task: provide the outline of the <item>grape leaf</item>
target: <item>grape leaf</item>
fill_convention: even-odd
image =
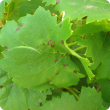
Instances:
[[[55,4],[56,4],[56,0],[43,0],[43,2],[46,2],[46,5]]]
[[[99,79],[101,80],[97,81],[100,85],[101,93],[102,93],[102,97],[106,102],[110,103],[110,99],[109,95],[110,91],[110,80],[108,79]]]
[[[13,20],[11,19],[18,20],[20,17],[25,16],[26,16],[27,13],[32,14],[34,13],[36,9],[40,6],[46,8],[44,9],[51,11],[49,12],[54,13],[58,15],[60,13],[53,8],[56,6],[48,5],[50,6],[45,6],[46,3],[42,3],[42,0],[30,0],[32,1],[24,0],[15,0],[17,1],[12,1],[8,6],[9,9],[6,11],[8,13],[7,18],[9,20]],[[11,11],[8,11],[9,10]]]
[[[104,2],[104,0],[100,2],[98,2],[94,0],[86,0],[88,1],[82,0],[84,1],[76,0],[70,0],[64,1],[66,0],[61,0],[61,3],[56,6],[56,10],[57,10],[61,11],[59,12],[66,11],[65,17],[64,18],[72,17],[70,18],[72,19],[76,19],[76,18],[80,19],[86,16],[87,16],[87,22],[91,22],[95,20],[101,20],[105,18],[109,19],[110,17],[110,4],[105,0]]]
[[[2,20],[4,16],[4,15],[5,7],[4,9],[5,5],[5,1],[1,1],[0,6],[0,20]]]
[[[10,3],[12,1],[10,0],[4,0],[8,3]]]
[[[96,22],[96,21],[85,25],[79,26],[78,29],[76,29],[73,33],[73,35],[72,35],[75,41],[82,46],[87,46],[87,49],[85,55],[88,57],[92,57],[93,59],[93,64],[91,68],[92,69],[96,69],[101,62],[105,60],[104,59],[109,55],[109,50],[108,52],[109,46],[109,42],[110,42],[108,33],[105,33],[108,32],[110,29],[110,23],[107,22],[107,20],[103,20],[99,22]],[[103,30],[104,32],[100,32]]]
[[[4,70],[8,71],[11,76],[13,76],[13,80],[14,82],[22,87],[28,88],[40,85],[49,81],[53,81],[51,80],[56,77],[59,81],[61,80],[60,73],[63,79],[64,76],[66,79],[60,83],[58,84],[54,80],[54,85],[61,87],[67,85],[65,86],[76,85],[78,82],[80,77],[81,78],[85,76],[79,72],[79,69],[74,62],[72,62],[70,58],[68,53],[69,53],[68,49],[66,49],[62,41],[63,40],[65,41],[71,34],[69,19],[67,19],[62,22],[58,24],[56,24],[56,16],[52,17],[49,11],[45,11],[43,8],[39,7],[36,11],[34,15],[26,15],[28,16],[22,18],[18,21],[20,25],[13,21],[7,22],[5,26],[2,28],[0,38],[0,43],[2,46],[6,46],[8,47],[8,51],[4,51],[3,53],[4,57],[0,62],[1,65]],[[65,71],[66,69],[66,73],[62,73]],[[12,42],[14,43],[9,43]]]
[[[109,110],[109,107],[102,107],[97,110]]]
[[[88,88],[83,87],[81,91],[80,100],[78,101],[77,102],[73,95],[71,95],[68,93],[62,93],[62,94],[61,98],[53,98],[52,101],[48,101],[40,108],[43,110],[48,110],[46,109],[51,110],[74,110],[72,109],[77,110],[99,110],[99,109],[102,105],[101,93],[97,93],[97,92],[93,87],[92,89],[88,87]]]
[[[23,110],[27,110],[28,108],[32,110],[39,110],[40,108],[39,104],[42,103],[42,104],[45,103],[47,93],[49,95],[52,93],[49,90],[44,92],[39,92],[34,90],[24,89],[20,87],[12,82],[12,78],[8,75],[7,74],[7,73],[0,68],[0,85],[4,86],[1,88],[0,89],[0,106],[5,110],[18,110],[22,109]]]

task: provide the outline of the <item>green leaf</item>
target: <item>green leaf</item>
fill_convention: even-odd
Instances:
[[[57,10],[61,11],[59,12],[66,11],[65,17],[64,18],[72,17],[70,18],[72,19],[76,19],[76,18],[80,19],[86,16],[87,16],[87,21],[90,22],[94,21],[95,20],[101,20],[105,18],[109,19],[110,17],[110,4],[105,0],[104,0],[100,2],[101,1],[89,0],[86,1],[82,0],[84,1],[76,0],[68,0],[64,1],[66,0],[61,0],[61,4],[60,2],[56,7],[56,11]]]
[[[43,2],[46,2],[46,5],[55,4],[56,4],[56,0],[43,0]]]
[[[5,1],[2,1],[0,4],[0,20],[3,20],[5,10],[4,6],[5,8]]]
[[[97,81],[100,85],[101,93],[102,93],[102,97],[106,102],[110,103],[110,99],[109,95],[110,91],[110,80],[108,79],[99,79],[101,80]]]
[[[10,3],[12,1],[10,0],[4,0],[8,3]]]
[[[18,110],[22,109],[23,110],[27,110],[28,108],[32,110],[40,110],[40,108],[39,104],[43,103],[41,104],[45,103],[47,93],[49,95],[52,93],[49,90],[45,92],[39,92],[34,90],[24,89],[15,84],[11,81],[13,79],[8,75],[7,74],[7,73],[0,68],[0,85],[4,86],[1,88],[0,89],[0,106],[5,110]]]
[[[61,98],[53,98],[52,101],[48,101],[40,108],[43,110],[48,110],[46,109],[51,110],[74,110],[72,109],[77,110],[99,110],[99,109],[102,105],[101,93],[97,93],[97,92],[94,88],[90,89],[92,88],[87,88],[83,87],[81,91],[80,100],[78,101],[77,102],[73,95],[71,95],[68,93],[62,93],[62,94]]]
[[[87,48],[85,55],[88,57],[92,57],[93,59],[93,64],[91,68],[92,69],[96,69],[101,62],[105,60],[105,59],[109,54],[109,42],[110,42],[108,33],[105,33],[108,32],[110,29],[110,22],[109,24],[107,20],[103,20],[99,22],[96,22],[96,21],[85,25],[79,26],[78,29],[76,29],[73,33],[73,35],[72,35],[74,39],[78,44],[82,46],[86,46]],[[104,32],[100,32],[103,30]]]
[[[7,22],[5,26],[2,28],[0,38],[0,43],[2,46],[6,46],[8,47],[8,51],[3,51],[4,59],[0,61],[0,63],[3,69],[9,72],[10,75],[13,76],[13,80],[14,82],[22,87],[28,88],[41,85],[41,84],[54,80],[53,82],[56,86],[61,87],[75,85],[78,83],[79,79],[80,78],[85,76],[80,73],[77,71],[81,71],[79,69],[74,62],[72,62],[69,56],[69,51],[65,47],[62,40],[66,40],[71,34],[70,26],[69,19],[67,19],[62,22],[58,24],[56,24],[56,16],[52,17],[49,11],[45,11],[44,9],[40,7],[36,11],[34,15],[26,15],[28,16],[22,18],[18,21],[20,25],[13,21]],[[63,78],[61,83],[55,81],[54,78],[55,78],[60,81],[62,77],[66,77],[64,82]],[[74,74],[74,70],[76,74]],[[62,72],[67,71],[64,73]],[[8,39],[7,37],[8,34]],[[9,43],[12,42],[14,43]]]

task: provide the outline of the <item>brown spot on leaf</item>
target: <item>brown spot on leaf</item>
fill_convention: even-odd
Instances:
[[[54,60],[55,64],[58,60]]]
[[[42,45],[45,46],[45,43]]]
[[[61,28],[62,25],[60,23],[59,27]]]
[[[65,64],[64,67],[67,67],[68,65],[69,64]]]
[[[60,40],[60,43],[65,46],[63,42],[64,42],[64,40]]]
[[[75,74],[77,74],[77,71],[75,70],[72,72]]]
[[[52,48],[56,47],[54,46],[56,45],[51,45]]]
[[[61,55],[62,59],[64,56],[65,55]]]
[[[82,39],[82,36],[81,37]]]
[[[3,85],[0,85],[0,89],[4,87]]]
[[[6,46],[5,45],[6,51],[8,51],[8,47]]]
[[[59,51],[56,52],[59,54]]]
[[[16,60],[17,60],[17,58],[13,59]]]
[[[60,0],[56,0],[56,4],[59,4],[61,1]]]
[[[21,26],[22,28],[24,25],[24,23],[22,23]]]
[[[21,29],[21,27],[16,28],[14,29],[17,30],[17,31]]]

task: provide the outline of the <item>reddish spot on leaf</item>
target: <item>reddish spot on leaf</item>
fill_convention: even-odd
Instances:
[[[21,27],[19,27],[14,29],[18,30],[17,31],[21,29]]]
[[[65,46],[63,43],[63,40],[60,40],[60,43]]]
[[[65,64],[64,67],[67,67],[68,65],[69,64]]]
[[[55,64],[58,60],[54,60]]]
[[[62,59],[64,56],[65,55],[61,55]]]
[[[14,59],[17,60],[17,58]]]
[[[59,26],[61,29],[61,24]]]
[[[75,74],[77,74],[77,71],[75,70],[72,72]]]
[[[45,46],[45,43],[42,45]]]
[[[6,46],[5,45],[6,51],[8,51],[8,47]]]
[[[59,54],[59,51],[56,52]]]
[[[48,45],[51,45],[55,43],[54,41],[50,40],[48,43]]]
[[[56,45],[51,45],[52,48],[56,47],[54,46]]]
[[[21,26],[22,28],[24,25],[24,23],[22,23]]]

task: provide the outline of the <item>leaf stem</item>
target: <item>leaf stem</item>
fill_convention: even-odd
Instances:
[[[73,43],[68,44],[69,47],[74,45],[78,43],[77,42],[73,42]]]
[[[75,88],[70,88],[73,90],[77,92],[78,93],[82,93],[80,92]]]
[[[65,87],[65,89],[66,89],[72,93],[77,99],[79,102],[79,97],[71,88]]]
[[[80,50],[86,48],[86,46],[82,46],[73,50],[75,51],[75,52]]]

